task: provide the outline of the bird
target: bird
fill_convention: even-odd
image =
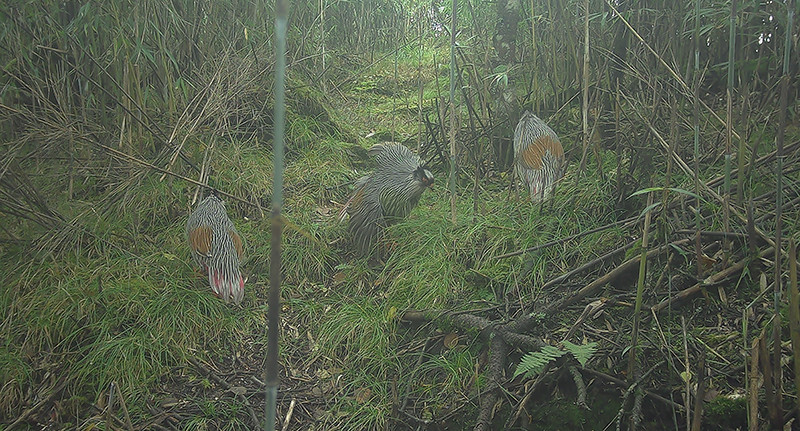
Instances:
[[[208,276],[209,283],[214,293],[226,302],[232,301],[239,306],[243,298],[245,280],[240,270],[240,263],[243,253],[242,240],[227,214],[224,202],[215,195],[211,195],[202,200],[189,217],[186,224],[186,236],[189,243],[193,259]]]
[[[556,183],[564,174],[565,163],[564,152],[558,136],[545,122],[529,111],[525,111],[516,127],[514,137],[514,169],[517,176],[522,180],[529,192],[531,200],[534,202],[546,200],[550,195]]]
[[[362,177],[356,181],[354,191],[340,212],[340,221],[344,220],[346,214],[350,216],[348,230],[355,246],[362,255],[368,254],[386,227],[405,218],[418,203],[421,196],[425,189],[432,186],[434,181],[432,173],[422,165],[420,158],[405,146],[397,143],[380,143],[372,146],[368,151],[368,155],[376,159],[376,169],[370,174]]]

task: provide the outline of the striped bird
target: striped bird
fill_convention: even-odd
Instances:
[[[228,218],[224,204],[218,197],[211,195],[204,199],[189,217],[186,226],[186,234],[194,260],[208,275],[210,285],[215,294],[227,302],[232,299],[235,304],[240,304],[244,295],[244,285],[245,281],[239,269],[240,261],[243,251],[241,239],[230,219]]]
[[[350,214],[349,233],[360,253],[364,255],[369,253],[385,227],[406,217],[417,204],[423,191],[432,185],[434,180],[431,172],[422,166],[420,158],[403,145],[395,143],[374,144],[367,153],[376,159],[377,167],[373,173],[359,179],[355,185],[355,191],[346,203],[340,214],[340,220],[344,220],[345,214]]]
[[[529,192],[531,200],[535,202],[547,199],[551,193],[556,183],[564,175],[565,161],[563,148],[557,135],[545,122],[530,112],[526,110],[515,129],[514,142],[514,148],[515,160],[514,167],[516,175],[522,180]]]

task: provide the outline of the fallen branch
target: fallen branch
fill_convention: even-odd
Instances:
[[[625,245],[609,252],[604,255],[597,258],[551,280],[544,284],[541,288],[541,290],[545,291],[550,288],[559,283],[562,282],[575,275],[586,271],[599,264],[610,260],[619,254],[623,253],[635,245],[638,241],[632,241]]]
[[[506,362],[508,347],[502,337],[493,337],[491,344],[489,358],[489,367],[487,379],[487,387],[488,391],[485,397],[481,399],[480,409],[477,422],[474,431],[491,430],[492,415],[494,411],[494,407],[499,395],[498,393],[501,387],[501,381]]]
[[[560,300],[555,302],[544,310],[545,315],[549,316],[569,305],[574,303],[593,293],[615,278],[624,273],[633,270],[639,263],[641,257],[637,256],[626,261],[608,273],[590,283],[573,294]],[[658,247],[647,252],[646,257],[648,260],[665,251],[671,247],[684,245],[689,243],[690,239],[681,239]]]
[[[651,307],[652,311],[656,313],[662,310],[672,304],[688,298],[700,292],[703,288],[725,279],[731,275],[742,270],[752,259],[748,257],[727,268],[708,277],[702,281],[694,285],[679,292],[675,295]],[[774,253],[774,247],[769,247],[760,253],[758,257],[767,257]]]
[[[699,231],[700,236],[715,239],[732,239],[734,238],[742,240],[745,240],[749,237],[745,234],[731,232],[711,231]],[[691,229],[681,229],[674,232],[675,234],[682,235],[695,235],[699,232]]]

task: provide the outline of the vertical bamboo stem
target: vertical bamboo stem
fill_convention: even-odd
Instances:
[[[417,31],[419,40],[418,55],[418,99],[418,124],[417,147],[417,154],[420,154],[422,141],[423,127],[422,113],[424,89],[424,84],[422,76],[423,66],[423,38],[422,15],[417,20]]]
[[[730,177],[732,156],[733,141],[732,132],[732,97],[734,81],[735,39],[736,0],[731,0],[729,24],[729,38],[728,69],[726,99],[727,104],[726,117],[726,136],[725,159],[724,201],[723,210],[723,223],[725,235],[723,241],[723,247],[725,255],[725,263],[727,266],[727,260],[730,250],[730,241],[726,235],[730,230],[730,211],[731,181]],[[743,153],[738,156],[743,158]]]
[[[787,23],[785,39],[782,78],[781,87],[779,117],[779,125],[776,138],[776,209],[774,283],[774,318],[772,323],[773,327],[773,371],[775,400],[776,406],[775,416],[770,418],[773,427],[780,427],[782,420],[782,411],[781,340],[780,329],[781,325],[780,310],[780,303],[782,292],[781,274],[782,270],[781,252],[782,230],[782,216],[783,196],[782,187],[784,148],[784,135],[786,124],[786,116],[789,80],[789,61],[792,41],[793,19],[794,10],[792,0],[787,0],[786,4],[787,10]]]
[[[320,82],[322,87],[323,93],[327,93],[326,81],[324,77],[325,72],[327,68],[326,61],[326,47],[325,43],[326,39],[325,20],[325,0],[319,0],[320,20],[320,42],[321,50],[322,70],[320,74]]]
[[[451,212],[451,220],[454,225],[457,221],[456,212],[456,123],[455,97],[456,67],[455,60],[456,38],[457,10],[457,0],[452,0],[452,15],[450,33],[451,37],[450,58],[450,171],[449,180]]]
[[[800,292],[798,292],[797,255],[795,240],[794,238],[789,238],[789,277],[790,283],[788,288],[790,295],[790,306],[789,310],[790,326],[790,331],[792,343],[792,348],[794,360],[794,376],[796,393],[800,393]],[[800,417],[800,397],[795,397],[796,403],[796,417]]]
[[[688,347],[688,339],[686,322],[685,317],[681,314],[681,322],[683,341],[684,365],[684,372],[686,377],[684,379],[684,406],[686,411],[685,420],[686,425],[685,429],[687,430],[691,429],[692,408],[691,397],[691,387],[693,383],[691,379],[691,368],[689,360]]]
[[[585,167],[586,160],[589,143],[588,114],[588,105],[589,101],[588,97],[589,79],[589,0],[584,0],[584,41],[583,60],[582,107],[583,153],[580,166],[576,180],[579,178]]]
[[[758,391],[760,374],[759,371],[759,336],[753,339],[750,351],[750,364],[749,385],[749,389],[747,394],[748,400],[748,431],[758,431],[758,418],[759,414],[758,409]]]
[[[280,306],[281,260],[281,248],[282,222],[281,211],[283,196],[284,141],[285,123],[285,59],[288,5],[286,0],[276,0],[276,9],[275,34],[276,41],[274,129],[274,155],[273,190],[271,216],[270,263],[270,287],[268,299],[268,306],[267,327],[268,333],[266,375],[266,418],[264,429],[270,431],[274,429],[276,422],[276,410],[277,390],[279,385],[278,366],[278,346]]]
[[[695,0],[695,18],[694,41],[694,77],[693,88],[694,92],[693,103],[693,121],[694,143],[693,153],[694,165],[694,183],[696,196],[700,196],[699,165],[699,85],[700,81],[699,64],[699,32],[700,0]],[[697,205],[695,211],[695,226],[696,230],[695,243],[695,247],[697,266],[696,270],[698,278],[702,278],[701,256],[702,252],[700,243],[701,219],[701,200],[697,199]]]
[[[631,340],[631,347],[629,355],[628,374],[630,381],[636,381],[636,376],[638,349],[638,336],[640,324],[640,319],[646,271],[646,267],[650,224],[652,211],[648,210],[652,206],[653,196],[652,192],[648,194],[648,209],[645,216],[642,239],[642,244],[637,287],[637,292],[635,304],[634,319]]]
[[[694,407],[691,430],[694,431],[701,431],[701,425],[705,392],[705,387],[706,383],[705,372],[705,351],[704,349],[700,351],[700,355],[696,377],[697,383],[694,403]]]

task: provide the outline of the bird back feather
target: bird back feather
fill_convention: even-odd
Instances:
[[[243,253],[242,241],[232,222],[227,215],[223,202],[215,196],[209,196],[201,202],[187,220],[186,229],[186,235],[195,261],[203,270],[207,271],[210,286],[215,293],[227,302],[231,300],[237,304],[241,303],[244,295],[244,285],[245,281],[240,271],[240,263]]]
[[[368,154],[376,159],[376,169],[370,174],[358,180],[352,195],[345,205],[340,215],[343,218],[345,212],[350,215],[349,232],[356,246],[362,254],[368,254],[385,227],[394,222],[406,217],[417,204],[422,193],[433,181],[432,173],[422,167],[420,158],[403,145],[395,143],[382,143],[375,145],[368,150]]]
[[[523,182],[528,190],[533,201],[543,200],[548,198],[559,179],[563,176],[564,166],[564,155],[563,148],[557,135],[545,122],[527,110],[516,126],[514,140],[515,161],[514,165],[516,174]]]

